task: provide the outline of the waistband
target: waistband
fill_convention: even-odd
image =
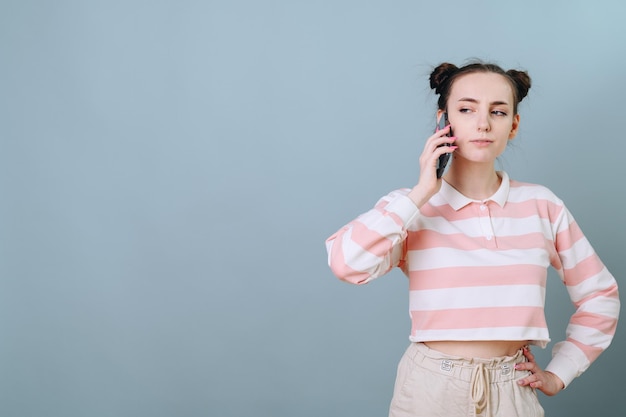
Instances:
[[[524,362],[527,360],[521,349],[513,356],[506,356],[487,359],[479,358],[466,358],[450,355],[431,349],[424,344],[419,342],[411,344],[406,353],[416,365],[434,372],[459,380],[468,382],[470,391],[469,396],[474,408],[473,412],[475,417],[484,411],[486,416],[490,416],[490,402],[491,384],[515,380],[527,375],[527,371],[518,371],[514,368],[516,363]]]
[[[521,349],[514,356],[508,356],[496,357],[488,359],[478,358],[467,358],[450,355],[431,349],[424,344],[419,342],[411,343],[407,353],[412,361],[426,369],[467,382],[471,382],[473,370],[479,366],[485,370],[489,377],[489,381],[493,383],[519,379],[527,375],[527,371],[515,371],[515,364],[527,361]]]

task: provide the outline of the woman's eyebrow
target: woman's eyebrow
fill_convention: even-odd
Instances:
[[[478,103],[480,102],[476,99],[469,97],[465,97],[458,100],[460,102],[465,102]],[[492,105],[509,105],[509,103],[507,101],[497,100],[490,103]]]

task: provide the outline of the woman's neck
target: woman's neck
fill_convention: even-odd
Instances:
[[[476,200],[484,200],[492,196],[499,188],[501,183],[501,179],[496,172],[492,163],[488,165],[477,165],[458,167],[455,170],[452,165],[444,177],[445,181],[466,197]]]

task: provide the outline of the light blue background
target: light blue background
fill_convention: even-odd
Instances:
[[[365,287],[350,286],[335,279],[326,265],[324,239],[390,190],[417,183],[417,159],[434,123],[435,97],[427,86],[430,69],[444,60],[459,64],[474,56],[530,72],[534,85],[521,107],[521,132],[500,162],[513,178],[545,184],[564,199],[606,264],[624,287],[625,248],[623,134],[626,57],[625,3],[620,1],[432,1],[139,1],[1,0],[0,5],[0,417],[229,416],[386,416],[397,363],[408,343],[407,280],[397,271]],[[556,397],[541,399],[550,417],[624,414],[626,328],[621,325],[613,345],[584,375]],[[551,274],[547,311],[554,340],[561,340],[572,308],[556,276]],[[550,352],[535,350],[544,366]]]

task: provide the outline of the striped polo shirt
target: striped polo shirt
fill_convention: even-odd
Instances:
[[[408,197],[409,188],[397,190],[380,199],[373,209],[363,214],[331,236],[326,242],[330,267],[340,279],[357,284],[366,283],[386,273],[394,267],[400,267],[409,279],[409,309],[412,325],[409,340],[416,342],[443,340],[527,340],[544,348],[550,340],[544,310],[547,273],[549,266],[556,270],[577,309],[569,323],[566,340],[556,344],[553,359],[546,369],[558,375],[566,385],[583,371],[611,343],[620,309],[616,281],[601,261],[561,200],[544,186],[512,181],[505,172],[499,172],[501,186],[491,198],[481,201],[467,198],[444,181],[439,192],[419,210]]]

